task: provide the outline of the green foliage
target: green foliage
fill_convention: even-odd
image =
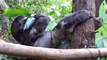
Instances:
[[[101,36],[97,39],[99,40],[96,40],[96,47],[100,48],[104,47],[104,41],[103,36]]]
[[[32,60],[29,58],[23,57],[19,57],[7,55],[0,55],[0,60]]]
[[[10,8],[4,11],[3,15],[10,18],[13,17],[19,16],[20,15],[29,16],[29,12],[28,11],[24,9],[19,6],[16,8],[18,9]]]
[[[96,42],[95,42],[97,47],[100,48],[107,47],[107,27],[106,29],[107,23],[107,14],[105,13],[107,8],[106,1],[104,0],[105,1],[101,4],[99,13],[99,17],[102,17],[104,19],[102,27],[97,30],[99,32],[97,33],[96,34]],[[103,57],[101,60],[107,60],[107,57]]]
[[[50,23],[47,28],[47,30],[52,30],[61,19],[63,16],[69,13],[71,13],[72,7],[71,0],[70,1],[64,0],[31,0],[33,1],[29,0],[23,0],[23,2],[22,0],[20,4],[19,2],[19,5],[28,10],[29,10],[30,13],[42,13],[46,14],[50,17],[52,21]]]
[[[99,48],[103,47],[107,47],[107,27],[106,29],[107,23],[107,14],[105,12],[106,8],[106,4],[105,0],[104,1],[101,5],[100,7],[99,16],[103,18],[104,20],[102,27],[97,30],[99,32],[97,33],[96,34],[96,43],[97,47],[101,47]]]
[[[53,29],[57,24],[53,21],[51,22],[50,22],[45,31],[49,31]]]

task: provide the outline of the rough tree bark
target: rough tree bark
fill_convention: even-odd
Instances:
[[[95,32],[94,20],[93,19],[89,19],[89,20],[83,23],[84,24],[79,24],[74,30],[73,39],[71,43],[71,48],[88,48],[96,46],[95,45],[95,36],[94,32]],[[73,12],[76,11],[85,9],[89,11],[93,14],[94,17],[96,12],[95,4],[95,0],[73,0]],[[96,58],[87,58],[85,59],[75,59],[78,60],[96,60]]]

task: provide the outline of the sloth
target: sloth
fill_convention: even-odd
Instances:
[[[45,30],[48,25],[50,21],[50,18],[48,16],[40,15],[42,14],[37,14],[33,16],[29,19],[25,20],[27,19],[23,16],[20,16],[16,17],[12,23],[11,28],[12,36],[21,44],[30,46],[41,47],[49,47],[47,48],[53,47],[53,45],[60,41],[62,39],[66,37],[71,33],[73,33],[73,31],[76,26],[77,25],[82,23],[86,21],[91,18],[93,18],[93,16],[89,11],[85,10],[79,10],[81,11],[77,11],[71,14],[67,15],[61,19],[61,21],[55,26],[53,30],[49,31],[45,31]],[[101,27],[102,23],[102,19],[101,18],[97,18],[96,20],[95,18],[95,29],[99,29],[97,28]]]

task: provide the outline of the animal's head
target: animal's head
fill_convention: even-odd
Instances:
[[[23,29],[24,23],[26,19],[27,18],[23,16],[19,16],[17,17],[16,17],[12,23],[11,28],[12,32],[16,32]]]

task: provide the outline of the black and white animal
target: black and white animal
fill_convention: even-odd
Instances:
[[[32,46],[33,44],[36,40],[37,37],[38,39],[39,34],[40,34],[45,31],[45,30],[47,26],[50,21],[50,18],[46,16],[39,14],[37,14],[33,16],[32,17],[27,19],[25,16],[20,16],[16,17],[12,23],[11,27],[11,31],[12,35],[15,39],[16,40],[20,43],[24,45]]]

